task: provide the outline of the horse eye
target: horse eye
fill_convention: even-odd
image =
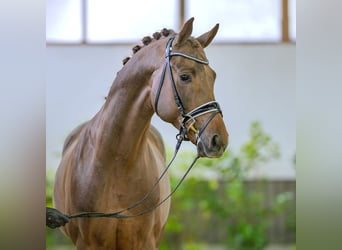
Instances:
[[[180,75],[181,82],[182,81],[187,83],[191,81],[191,76],[187,74],[184,74]]]

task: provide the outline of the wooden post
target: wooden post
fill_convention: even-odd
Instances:
[[[289,31],[289,15],[288,0],[282,0],[282,42],[290,42]]]
[[[185,22],[185,0],[180,0],[178,1],[179,5],[179,22],[178,27],[179,25],[179,30],[180,30]]]

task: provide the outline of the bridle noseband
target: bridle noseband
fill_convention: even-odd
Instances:
[[[173,78],[170,60],[174,56],[180,56],[193,61],[203,64],[208,65],[210,62],[179,52],[172,52],[172,43],[175,37],[173,36],[168,40],[166,48],[165,61],[154,105],[155,111],[158,115],[158,102],[165,77],[166,69],[168,69],[171,83],[176,104],[182,117],[180,130],[177,136],[177,142],[173,156],[159,177],[150,190],[139,200],[122,210],[110,213],[94,212],[81,212],[70,215],[66,215],[69,219],[82,217],[91,218],[102,217],[124,219],[133,218],[147,214],[151,212],[160,206],[173,195],[190,171],[199,157],[201,156],[196,156],[181,179],[173,190],[157,204],[138,213],[129,215],[122,213],[128,212],[145,202],[150,195],[155,191],[159,183],[165,175],[173,162],[179,150],[181,144],[184,140],[188,140],[186,135],[189,129],[193,131],[196,135],[196,144],[200,143],[200,137],[210,122],[218,113],[222,115],[222,111],[217,101],[210,101],[199,106],[187,113],[186,114],[185,109],[177,90],[176,85]],[[195,120],[198,117],[208,113],[212,113],[198,131],[194,126]]]
[[[181,100],[180,96],[177,90],[175,82],[173,76],[171,66],[171,57],[176,56],[180,56],[193,61],[203,64],[208,65],[209,63],[208,61],[197,58],[180,52],[176,52],[172,51],[172,43],[176,36],[169,37],[166,47],[165,56],[165,61],[163,67],[162,73],[156,95],[154,106],[156,114],[159,115],[158,110],[158,104],[161,91],[165,78],[166,68],[168,71],[172,88],[176,105],[182,117],[180,131],[177,137],[182,137],[182,140],[188,140],[186,135],[189,127],[196,135],[196,145],[199,141],[201,135],[209,123],[214,117],[219,112],[222,116],[222,112],[219,103],[215,101],[211,101],[203,104],[194,109],[187,113],[185,111],[184,105]],[[202,127],[198,131],[194,126],[196,116],[197,117],[211,112],[213,113],[207,120]],[[191,122],[188,128],[187,127],[187,123]]]

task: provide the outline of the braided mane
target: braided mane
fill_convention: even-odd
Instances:
[[[133,53],[134,54],[142,48],[147,46],[151,43],[161,38],[165,38],[171,35],[177,34],[176,33],[174,30],[165,28],[160,31],[161,32],[154,32],[152,36],[154,37],[146,36],[142,39],[142,44],[135,45],[132,49]],[[128,62],[131,57],[127,57],[122,60],[124,66],[127,62]]]

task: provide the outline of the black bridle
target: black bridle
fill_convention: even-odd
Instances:
[[[219,104],[215,101],[211,101],[203,104],[194,109],[187,113],[185,112],[185,108],[179,94],[173,77],[171,65],[171,58],[174,56],[180,56],[193,61],[203,64],[207,65],[210,63],[206,60],[200,59],[180,52],[176,52],[172,50],[172,43],[176,36],[169,37],[166,47],[165,56],[165,60],[163,68],[162,73],[156,95],[154,105],[155,111],[159,116],[158,109],[158,104],[161,91],[164,82],[166,70],[167,68],[169,75],[171,84],[176,105],[182,117],[180,131],[177,137],[183,137],[182,140],[187,140],[186,134],[188,130],[187,125],[190,121],[192,123],[188,126],[196,135],[196,144],[198,143],[201,135],[209,123],[214,117],[219,112],[222,116],[222,112]],[[214,112],[213,113],[204,124],[199,131],[193,126],[195,122],[195,118],[210,112]]]
[[[172,196],[186,177],[200,156],[196,156],[185,173],[176,186],[162,201],[152,207],[132,215],[127,215],[123,214],[142,204],[154,191],[169,169],[175,158],[183,141],[188,140],[187,135],[188,130],[191,129],[196,135],[196,145],[200,142],[200,136],[217,113],[223,114],[217,101],[212,101],[205,103],[186,113],[185,109],[177,90],[172,73],[170,58],[177,55],[202,64],[208,65],[210,62],[179,52],[172,51],[172,43],[175,37],[173,36],[168,39],[166,48],[165,61],[156,96],[154,105],[155,111],[158,115],[158,102],[165,77],[166,69],[168,70],[173,91],[175,102],[182,117],[181,126],[177,135],[177,142],[174,153],[170,161],[158,179],[152,187],[149,192],[144,195],[141,199],[130,206],[117,212],[110,213],[88,212],[83,212],[70,215],[65,215],[70,219],[80,217],[85,217],[90,218],[99,217],[120,218],[124,219],[137,217],[151,212],[161,205]],[[198,131],[194,126],[195,120],[198,117],[208,113],[212,113]],[[189,122],[191,122],[189,126]]]

